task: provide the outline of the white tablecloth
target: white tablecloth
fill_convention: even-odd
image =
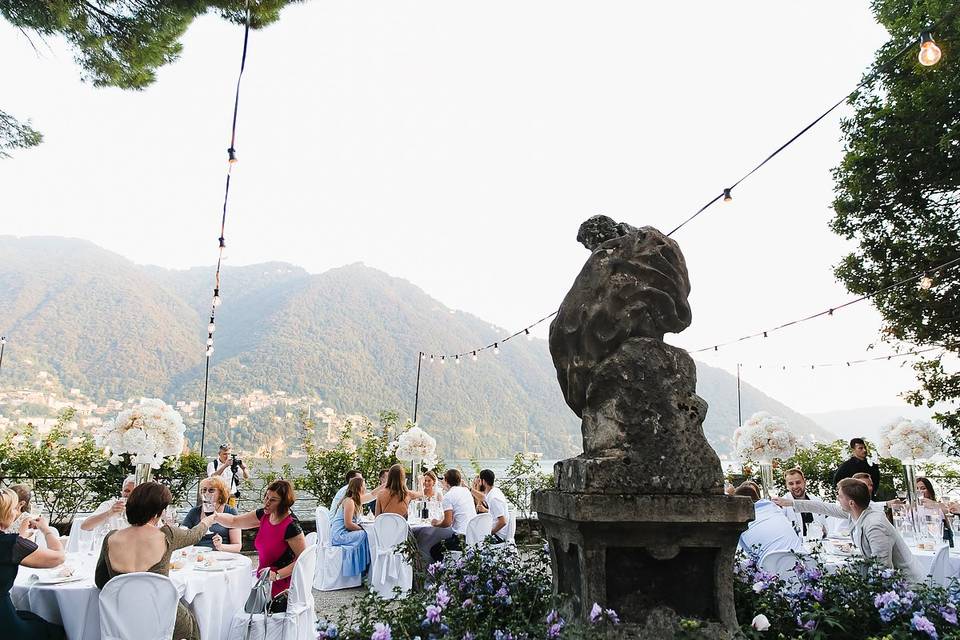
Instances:
[[[50,622],[64,626],[68,640],[96,640],[100,639],[99,592],[93,580],[96,557],[86,553],[69,553],[67,557],[67,564],[75,569],[75,574],[84,576],[81,581],[50,585],[37,584],[31,575],[48,575],[52,570],[39,570],[21,566],[11,592],[11,598],[16,609],[30,611]],[[177,588],[183,602],[196,618],[204,640],[225,640],[229,637],[230,623],[235,613],[241,611],[253,583],[252,566],[246,557],[238,556],[239,560],[230,569],[215,571],[200,571],[192,567],[171,571],[169,576]]]
[[[829,552],[833,549],[833,541],[825,539],[823,547],[824,552],[822,559],[828,570],[837,568],[846,561],[850,556],[835,554]],[[931,550],[921,549],[915,546],[911,546],[910,550],[912,554],[924,571],[928,571],[935,556],[935,552]],[[950,570],[953,575],[960,575],[960,548],[954,548],[950,550],[949,556]],[[809,552],[809,547],[805,547],[805,551]],[[855,549],[854,554],[860,554]]]
[[[441,528],[432,526],[429,521],[421,519],[412,519],[408,518],[408,524],[417,542],[425,567],[429,566],[433,561],[430,555],[430,549],[439,542],[450,537],[453,533],[451,528]],[[372,528],[373,524],[373,520],[362,520],[359,524],[365,529]],[[370,549],[371,555],[375,555],[376,551],[373,544],[373,537],[370,538],[371,544]]]

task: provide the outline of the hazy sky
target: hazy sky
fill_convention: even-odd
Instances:
[[[316,273],[357,260],[408,279],[450,307],[467,311],[513,331],[557,308],[588,253],[574,240],[579,223],[595,213],[668,231],[856,85],[886,34],[861,0],[697,2],[678,3],[536,1],[471,3],[435,0],[414,2],[311,2],[286,9],[279,24],[252,34],[239,114],[238,154],[226,231],[230,264],[286,260]],[[54,39],[37,54],[20,32],[0,23],[2,109],[31,119],[47,138],[42,146],[0,163],[0,234],[80,236],[139,262],[179,268],[213,262],[215,255],[233,93],[242,37],[241,28],[207,16],[189,29],[180,61],[161,69],[157,84],[140,93],[83,85],[69,49]],[[850,299],[831,273],[847,245],[829,231],[832,169],[840,159],[839,112],[830,117],[735,191],[735,202],[714,208],[675,236],[685,253],[692,282],[693,327],[670,341],[692,349],[741,336]],[[912,370],[887,363],[815,370],[795,365],[862,358],[881,327],[878,313],[864,303],[836,315],[699,358],[730,370],[743,361],[744,379],[801,411],[902,403],[896,395],[913,384]]]

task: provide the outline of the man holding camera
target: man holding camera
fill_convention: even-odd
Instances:
[[[248,479],[250,475],[242,459],[237,458],[236,454],[232,454],[230,445],[225,443],[220,445],[217,458],[211,459],[207,468],[207,477],[220,476],[229,489],[230,495],[230,506],[235,506],[237,497],[239,497],[239,487],[242,480]]]

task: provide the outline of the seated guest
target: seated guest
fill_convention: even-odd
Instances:
[[[346,482],[336,493],[331,503],[329,510],[331,516],[335,513],[338,506],[346,493],[349,483],[353,478],[358,476],[362,477],[360,470],[352,469],[346,473]]]
[[[217,476],[211,476],[200,481],[201,504],[191,509],[186,515],[182,524],[186,528],[191,528],[197,525],[203,517],[215,513],[225,513],[237,516],[237,511],[228,504],[230,496],[229,491],[223,479]],[[236,553],[241,552],[241,530],[235,528],[229,529],[215,522],[196,545],[207,547],[220,551]]]
[[[739,544],[744,551],[759,561],[771,551],[799,551],[802,546],[802,541],[784,515],[781,509],[769,499],[761,499],[755,487],[745,483],[736,489],[734,496],[747,496],[754,502],[755,512],[755,519],[748,523],[748,529],[741,534]]]
[[[459,471],[455,469],[449,469],[444,473],[443,481],[445,492],[441,504],[443,511],[443,519],[430,521],[433,527],[449,529],[449,534],[430,549],[431,558],[435,561],[441,561],[446,550],[462,550],[460,536],[465,534],[468,522],[477,514],[473,496],[466,487],[461,486],[462,477]]]
[[[48,622],[30,612],[16,610],[9,594],[20,566],[31,568],[52,568],[64,563],[64,554],[57,532],[51,528],[45,519],[41,518],[21,521],[20,529],[15,533],[0,533],[0,627],[4,632],[2,638],[12,640],[61,640],[65,638],[64,629]],[[10,489],[0,489],[0,530],[6,531],[19,515],[19,495]],[[31,539],[33,530],[38,530],[44,535],[48,548],[40,549]]]
[[[869,507],[876,510],[883,511],[885,507],[892,507],[902,505],[902,501],[898,500],[882,501],[872,500]],[[863,481],[867,486],[870,491],[872,496],[876,494],[876,490],[873,483],[873,479],[871,475],[867,473],[861,472],[853,475],[852,478]]]
[[[125,501],[130,495],[136,485],[136,476],[130,475],[125,478],[122,484],[121,498],[116,500],[112,499],[106,500],[99,505],[92,515],[86,518],[80,525],[83,531],[92,531],[102,525],[112,529],[119,529],[129,526],[125,517]]]
[[[130,527],[109,532],[103,542],[95,573],[95,583],[101,590],[109,580],[119,575],[138,572],[150,572],[168,576],[171,553],[175,550],[196,544],[214,520],[214,515],[206,516],[192,529],[186,530],[166,525],[158,526],[164,511],[172,501],[172,495],[167,487],[155,482],[147,482],[136,486],[130,494],[125,506],[126,519]],[[196,620],[182,602],[178,604],[173,639],[199,640],[200,634]]]
[[[291,483],[285,480],[276,480],[268,485],[265,490],[262,508],[242,514],[214,513],[215,521],[229,528],[247,529],[259,527],[253,544],[258,553],[258,576],[263,569],[269,570],[269,578],[272,582],[271,591],[274,598],[273,612],[286,611],[287,597],[279,595],[289,588],[295,563],[306,547],[305,535],[292,509],[296,497]]]
[[[389,473],[389,469],[385,469],[380,471],[378,478],[379,485],[371,492],[363,496],[362,501],[363,506],[368,508],[370,512],[376,512],[376,501],[381,491],[385,490]]]
[[[21,525],[23,521],[31,520],[35,518],[31,512],[32,490],[28,485],[22,484],[10,485],[10,490],[14,491],[18,497],[18,507],[19,516],[6,528],[1,530],[5,533],[18,533]]]
[[[421,498],[422,494],[407,489],[405,471],[404,466],[395,463],[389,470],[385,488],[379,493],[374,514],[378,516],[383,513],[392,513],[407,518],[410,500]]]
[[[930,480],[925,477],[916,477],[916,492],[921,505],[925,508],[941,512],[943,519],[943,540],[951,544],[953,543],[953,532],[947,516],[950,512],[948,505],[940,503],[937,499],[935,490]]]
[[[366,531],[359,526],[358,522],[361,509],[362,499],[366,492],[364,480],[360,477],[355,477],[350,481],[346,494],[339,504],[331,521],[331,545],[343,548],[341,576],[348,577],[362,575],[366,569],[369,559],[369,546]]]
[[[801,537],[807,537],[807,526],[817,522],[822,528],[822,536],[829,530],[828,516],[819,513],[799,512],[791,507],[784,507],[782,511]],[[809,500],[823,502],[818,496],[810,496],[807,491],[806,480],[802,470],[796,467],[787,470],[784,475],[787,488],[793,500]]]
[[[441,502],[443,496],[442,492],[437,486],[438,479],[436,475],[432,470],[428,470],[423,476],[423,498],[429,501]]]
[[[495,473],[489,469],[483,469],[474,481],[474,485],[471,491],[475,500],[478,504],[477,512],[490,512],[492,519],[492,527],[490,533],[501,541],[505,541],[507,536],[507,527],[509,520],[509,509],[506,498],[500,489],[494,486],[495,480]]]

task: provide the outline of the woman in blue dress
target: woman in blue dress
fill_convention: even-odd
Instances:
[[[361,510],[361,500],[366,490],[363,478],[358,476],[350,480],[346,493],[337,508],[331,522],[331,545],[343,548],[342,563],[342,576],[347,577],[362,575],[366,569],[369,562],[369,547],[366,532],[357,523]]]

